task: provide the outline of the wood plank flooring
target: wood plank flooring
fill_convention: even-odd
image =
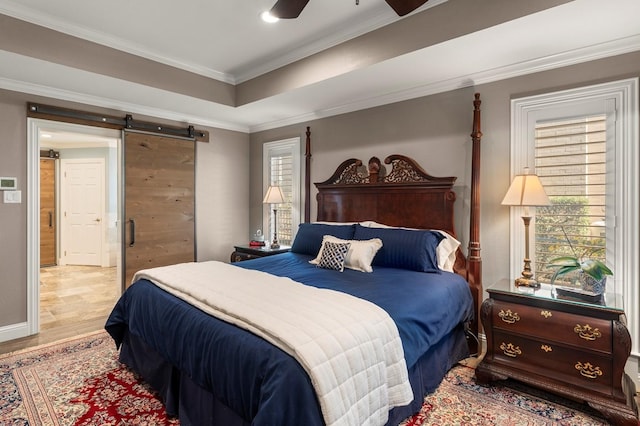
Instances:
[[[54,266],[41,269],[40,304],[40,334],[0,343],[0,353],[5,353],[74,336],[103,328],[106,320],[110,312],[121,293],[117,272],[115,267],[104,268],[92,266]]]

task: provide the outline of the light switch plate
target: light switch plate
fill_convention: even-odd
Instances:
[[[4,203],[21,203],[21,191],[17,190],[18,191],[4,191]]]

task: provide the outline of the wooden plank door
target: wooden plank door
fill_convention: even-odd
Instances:
[[[195,141],[141,133],[125,132],[125,185],[124,239],[124,285],[128,287],[135,272],[143,269],[195,260]]]
[[[56,161],[53,159],[40,159],[40,266],[51,266],[57,264],[56,253],[56,205],[55,194],[56,188],[55,171]]]

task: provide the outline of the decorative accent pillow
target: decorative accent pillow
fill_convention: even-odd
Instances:
[[[383,241],[383,246],[373,260],[373,265],[427,272],[440,273],[436,252],[438,246],[444,236],[436,231],[426,231],[392,228],[376,228],[364,227],[358,224],[355,230],[354,240],[362,240],[379,238]]]
[[[355,225],[333,225],[313,223],[303,223],[300,224],[295,238],[291,248],[291,252],[315,256],[318,254],[321,247],[324,235],[332,235],[342,239],[348,240],[353,239]]]
[[[350,246],[345,258],[344,266],[347,268],[363,272],[372,272],[373,270],[371,264],[377,252],[382,246],[382,241],[377,238],[361,241],[363,240],[345,240],[329,235],[325,235],[323,238],[323,242],[343,243],[350,243]],[[310,263],[314,264],[318,264],[323,253],[323,248],[321,247],[320,251],[315,259],[311,260]]]
[[[328,269],[337,270],[341,272],[344,270],[345,257],[349,249],[350,243],[336,243],[328,241],[322,242],[321,255],[318,264],[319,267]]]
[[[432,230],[441,233],[444,237],[436,249],[436,254],[439,268],[444,271],[453,272],[453,267],[455,263],[457,250],[462,243],[447,232],[442,230]],[[379,228],[397,229],[416,230],[423,230],[415,228],[395,227],[383,224],[373,221],[366,221],[358,223],[364,227]]]

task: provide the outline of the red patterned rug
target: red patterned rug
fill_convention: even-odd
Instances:
[[[0,426],[37,425],[180,425],[177,420],[168,418],[161,403],[150,388],[118,361],[114,343],[104,330],[59,342],[0,356]],[[426,397],[420,413],[404,422],[404,426],[453,425],[494,425],[498,426],[531,425],[607,425],[600,419],[581,411],[585,407],[567,402],[563,405],[545,400],[546,394],[533,394],[507,386],[484,387],[475,385],[473,368],[460,366],[451,370],[435,393]]]

